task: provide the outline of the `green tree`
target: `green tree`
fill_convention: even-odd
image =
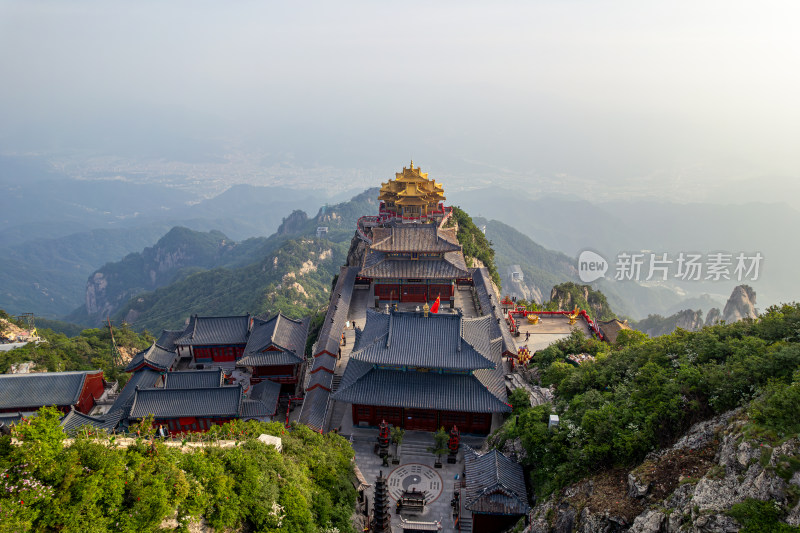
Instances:
[[[393,426],[391,429],[390,436],[391,440],[395,445],[395,455],[397,455],[399,447],[402,443],[405,434],[405,430],[401,427],[397,426]]]

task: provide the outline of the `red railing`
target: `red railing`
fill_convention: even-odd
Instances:
[[[417,217],[398,215],[396,211],[391,211],[381,208],[378,216],[370,215],[365,215],[360,217],[357,222],[357,233],[359,237],[367,243],[371,244],[372,240],[367,234],[365,230],[366,222],[374,225],[383,224],[395,221],[415,221],[426,222],[437,217],[442,217],[440,224],[444,224],[452,214],[452,207],[445,207],[440,203],[440,210],[424,215]]]
[[[514,319],[513,315],[517,315],[521,317],[526,317],[531,314],[540,315],[571,315],[574,311],[530,311],[523,308],[516,307],[509,311],[508,314],[510,321],[511,332],[515,329],[516,322]],[[595,322],[590,317],[586,311],[582,309],[578,311],[578,316],[586,322],[593,334],[597,336],[600,340],[604,340],[604,336]]]

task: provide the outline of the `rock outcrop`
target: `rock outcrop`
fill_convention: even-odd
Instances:
[[[680,328],[689,331],[696,331],[702,328],[705,324],[703,317],[702,310],[682,310],[668,317],[663,317],[659,315],[651,315],[647,318],[634,324],[635,328],[643,332],[652,337],[672,333],[675,329]]]
[[[705,326],[712,326],[718,324],[722,319],[722,314],[719,308],[711,308],[708,312],[706,316],[705,322]]]
[[[639,533],[676,533],[680,531],[707,532],[737,532],[743,527],[727,513],[733,505],[751,499],[771,502],[786,512],[785,521],[791,525],[800,525],[800,506],[795,495],[800,491],[800,473],[786,466],[800,460],[800,441],[796,436],[773,448],[766,443],[753,441],[745,437],[743,430],[746,421],[740,409],[697,424],[671,448],[652,453],[635,470],[607,472],[568,487],[534,507],[530,515],[530,532],[585,533],[627,531]]]
[[[283,219],[281,224],[277,230],[276,233],[281,236],[286,235],[291,235],[299,232],[303,230],[308,218],[307,214],[301,210],[296,210]]]
[[[361,266],[367,247],[366,242],[359,238],[357,231],[353,237],[347,255],[346,266]]]
[[[503,279],[504,293],[513,296],[527,300],[529,302],[534,302],[538,304],[542,304],[544,300],[542,289],[535,284],[529,284],[523,281],[513,280],[507,277]]]
[[[579,285],[572,282],[566,282],[553,287],[550,296],[550,301],[558,303],[558,310],[571,311],[575,308],[587,310],[591,316],[600,319],[613,315],[606,298],[601,292],[593,289],[588,285]]]
[[[748,318],[755,318],[757,315],[755,308],[756,296],[754,289],[747,285],[740,285],[735,287],[723,310],[722,316],[726,323],[731,323]]]
[[[87,282],[85,294],[85,316],[73,318],[91,323],[113,314],[132,297],[142,292],[155,289],[166,285],[174,280],[179,271],[186,268],[196,268],[203,269],[212,267],[234,249],[236,244],[230,242],[226,236],[219,231],[199,232],[176,226],[160,239],[154,246],[146,248],[140,253],[130,254],[118,262],[106,264],[91,275]]]

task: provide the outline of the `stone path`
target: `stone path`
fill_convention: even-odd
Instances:
[[[387,476],[392,505],[395,505],[397,497],[401,491],[413,488],[426,493],[426,506],[422,514],[395,514],[396,509],[392,509],[393,532],[400,533],[399,517],[403,516],[407,520],[430,521],[441,520],[443,533],[453,533],[457,531],[454,519],[451,501],[463,477],[463,445],[458,455],[456,464],[448,464],[444,456],[442,469],[434,468],[435,456],[426,450],[433,445],[433,433],[414,431],[407,431],[401,449],[400,464],[384,466],[381,458],[374,453],[374,447],[377,442],[378,429],[352,428],[351,440],[356,454],[356,462],[366,481],[372,485],[365,493],[371,510],[374,502],[373,495],[375,481],[381,471]],[[484,438],[467,436],[461,441],[479,449],[485,442]],[[394,454],[394,445],[390,445],[390,453]]]
[[[532,352],[546,348],[551,344],[561,339],[569,336],[574,329],[578,330],[588,337],[590,337],[591,333],[586,322],[581,319],[578,320],[575,325],[570,325],[567,317],[562,315],[554,317],[542,317],[537,325],[528,323],[526,319],[522,319],[518,320],[520,335],[513,337],[517,348],[527,345]],[[526,340],[526,332],[530,332],[530,338]]]

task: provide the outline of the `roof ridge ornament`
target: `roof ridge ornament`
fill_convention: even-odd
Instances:
[[[393,319],[395,312],[393,309],[390,313],[389,318],[388,332],[387,333],[386,348],[389,348],[391,344],[392,333],[393,327]]]

